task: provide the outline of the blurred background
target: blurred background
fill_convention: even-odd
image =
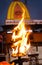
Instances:
[[[35,56],[35,52],[38,54],[39,54],[39,63],[41,63],[41,65],[42,65],[42,0],[18,0],[24,3],[28,10],[30,15],[30,21],[32,21],[37,24],[32,25],[34,24],[31,25],[30,23],[31,30],[32,28],[32,33],[29,37],[30,41],[31,41],[31,45],[32,45],[29,51],[30,53],[34,53],[34,57]],[[9,26],[5,25],[5,21],[7,20],[7,14],[9,6],[13,1],[14,3],[14,0],[0,0],[0,61],[1,61],[5,60],[9,62],[14,60],[18,58],[11,57],[11,53],[10,44],[8,44],[13,42],[11,42],[12,32],[9,30],[11,30],[16,26],[14,25],[10,25],[12,26],[8,25]],[[27,64],[25,62],[24,65],[28,65],[28,61]],[[28,58],[28,56],[25,56],[25,58]],[[28,26],[27,24],[27,28],[28,30]],[[38,56],[37,54],[37,59],[38,57]],[[27,61],[29,60],[27,59],[26,59]],[[31,49],[32,47],[32,51]],[[22,58],[24,58],[23,56]],[[20,59],[19,57],[18,59]],[[41,24],[38,24],[39,23]],[[8,34],[8,32],[9,32],[9,33]],[[31,56],[32,58],[32,55]],[[29,58],[30,58],[30,57],[29,56]],[[37,60],[37,62],[38,62],[38,61]]]

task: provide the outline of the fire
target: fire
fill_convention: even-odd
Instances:
[[[30,31],[29,33],[27,29],[26,31],[26,29],[24,21],[23,23],[24,19],[25,10],[23,9],[22,19],[21,20],[19,24],[17,24],[19,25],[15,27],[12,32],[13,32],[12,37],[12,39],[13,43],[11,47],[12,47],[12,56],[19,56],[26,55],[27,50],[30,48],[30,42],[28,37],[30,33]]]

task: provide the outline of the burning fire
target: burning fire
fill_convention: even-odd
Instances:
[[[26,55],[27,50],[30,48],[30,42],[28,38],[30,33],[30,31],[29,33],[27,29],[26,31],[25,25],[24,21],[23,23],[24,19],[25,10],[23,9],[22,19],[21,20],[19,24],[17,24],[19,25],[15,27],[12,32],[13,32],[12,37],[12,39],[13,43],[11,47],[12,47],[12,56],[21,56]]]

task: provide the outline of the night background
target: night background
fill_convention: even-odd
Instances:
[[[36,20],[34,19],[42,20],[42,0],[23,0],[19,0],[22,1],[24,3],[26,3],[25,4],[27,7],[29,11],[31,18],[32,19]],[[0,0],[0,25],[4,25],[4,21],[5,23],[7,13],[8,7],[12,1],[15,1],[13,0]],[[26,2],[24,1],[28,1]]]
[[[38,65],[39,64],[39,65],[42,65],[42,0],[18,0],[22,2],[25,4],[29,12],[31,20],[29,21],[30,23],[32,23],[32,24],[29,24],[30,25],[30,30],[32,30],[32,31],[30,35],[29,34],[27,38],[28,38],[28,41],[27,41],[28,44],[30,42],[31,47],[30,48],[29,52],[26,53],[29,54],[30,53],[30,55],[32,55],[34,57],[35,56],[35,58],[34,59],[33,58],[29,59],[31,56],[29,57],[29,55],[28,55],[28,58],[30,62],[29,63],[31,63],[32,62],[31,59],[33,59],[33,60],[35,59],[36,61],[33,61],[33,63],[36,63],[37,62],[38,64],[35,64],[35,65]],[[19,24],[20,28],[17,26],[18,27],[17,30],[15,31],[14,27],[15,28],[15,24],[14,25],[11,24],[11,25],[5,25],[5,21],[8,20],[6,19],[9,5],[12,3],[12,1],[14,1],[14,0],[0,0],[0,52],[1,52],[0,55],[2,55],[4,53],[5,55],[4,55],[5,61],[6,61],[10,63],[10,60],[12,63],[15,58],[11,54],[12,53],[12,49],[10,49],[10,47],[13,43],[17,43],[17,42],[22,40],[22,37],[21,36],[26,37],[27,34],[29,32],[29,27],[28,24],[27,24],[27,26],[26,25],[27,28],[25,32],[22,33],[25,33],[25,36],[24,35],[20,35],[20,39],[18,38],[18,35],[17,35],[17,30],[19,30],[21,33],[20,28],[22,27]],[[15,64],[16,65],[16,63],[18,62],[19,65],[28,65],[28,63],[27,62],[28,62],[28,59],[27,62],[23,64],[22,63],[27,59],[27,56],[26,56],[26,59],[24,60],[25,57],[23,56],[23,62],[22,62],[21,57],[22,55],[19,57],[19,55],[18,54],[20,49],[20,46],[22,46],[22,44],[20,44],[20,42],[18,43],[19,46],[18,46],[18,53],[17,53],[18,59],[16,58],[16,60],[20,60],[19,62],[17,61]],[[12,40],[12,35],[13,35],[13,32],[16,32],[16,36],[17,36],[16,41],[14,42],[13,40],[15,39],[15,36],[14,39]],[[0,61],[3,61],[4,60],[3,58],[3,56],[0,56],[2,58],[2,60],[0,60]],[[22,25],[23,27],[23,29],[26,28]],[[23,39],[24,42],[26,42],[24,41],[26,38]],[[26,46],[25,45],[23,47],[25,47],[26,48],[27,45]],[[28,23],[28,20],[27,20],[27,23]],[[37,22],[34,21],[36,20]],[[33,53],[34,55],[31,54]],[[15,46],[13,48],[15,48]],[[35,55],[36,53],[37,55]],[[40,56],[38,57],[38,55]],[[38,62],[38,60],[40,61]],[[20,62],[21,64],[19,64]],[[14,22],[14,19],[13,19]],[[12,10],[14,12],[14,11]],[[16,25],[18,25],[16,24]],[[32,51],[34,51],[32,52]],[[31,22],[30,21],[31,21]],[[40,22],[40,23],[39,22]],[[19,28],[19,29],[18,28]],[[22,29],[21,29],[22,30]],[[17,47],[17,46],[16,46]],[[11,47],[12,48],[12,47]],[[20,51],[21,52],[21,51]],[[2,53],[2,54],[1,54]],[[36,59],[35,58],[36,58]],[[26,63],[27,63],[27,64]],[[39,63],[40,63],[40,64]],[[3,64],[2,64],[3,65]],[[32,65],[32,64],[31,65]],[[34,65],[34,64],[33,65]]]

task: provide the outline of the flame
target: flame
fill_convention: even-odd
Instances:
[[[21,20],[19,24],[17,24],[19,25],[15,27],[12,32],[13,32],[12,37],[12,39],[13,43],[11,47],[12,47],[12,54],[13,56],[17,56],[26,55],[27,50],[30,48],[30,45],[28,37],[30,33],[30,32],[27,31],[25,27],[25,23],[24,22],[23,23],[24,19],[25,10],[23,9],[22,19]]]

